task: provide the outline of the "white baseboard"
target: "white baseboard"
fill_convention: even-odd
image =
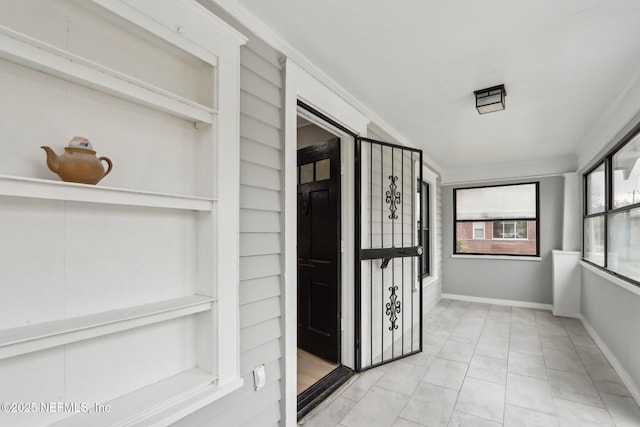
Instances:
[[[490,304],[511,306],[546,310],[552,311],[552,304],[546,304],[512,300],[499,299],[479,297],[455,294],[443,293],[442,295],[442,299],[449,299],[466,301]]]
[[[554,316],[563,317],[574,318],[579,319],[581,318],[581,314],[579,313],[559,312],[558,312],[554,310],[553,313]]]
[[[609,362],[627,388],[638,405],[640,405],[640,388],[635,382],[613,353],[599,336],[595,330],[581,314],[579,318],[583,325],[591,337],[600,349],[603,354]]]

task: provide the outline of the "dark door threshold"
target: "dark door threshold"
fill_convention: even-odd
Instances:
[[[343,366],[339,366],[317,382],[297,396],[297,421],[301,419],[317,406],[325,399],[347,381],[350,377],[354,375],[354,371],[347,367]]]

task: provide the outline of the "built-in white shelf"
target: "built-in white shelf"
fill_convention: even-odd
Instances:
[[[14,328],[10,329],[0,330],[0,360],[19,355],[88,339],[164,321],[211,310],[215,299],[207,296],[193,295],[152,303],[88,315]]]
[[[122,205],[202,211],[210,211],[213,207],[214,199],[201,197],[170,194],[131,189],[127,189],[40,179],[4,175],[0,175],[0,196],[7,196],[92,203]]]
[[[84,58],[8,28],[0,25],[0,57],[27,67],[94,89],[191,121],[199,128],[202,124],[211,125],[215,122],[216,110],[185,98],[115,70],[108,68]]]
[[[97,412],[94,407],[90,407],[88,413],[81,413],[53,424],[53,426],[63,427],[106,426],[156,425],[168,425],[170,421],[157,424],[146,422],[150,417],[157,416],[194,396],[215,388],[214,383],[217,378],[210,373],[198,368],[193,368],[154,384],[118,398],[102,405],[108,405],[109,411]]]

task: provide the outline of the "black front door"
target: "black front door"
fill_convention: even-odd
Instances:
[[[329,361],[340,363],[340,288],[339,284],[340,256],[340,140],[337,138],[320,144],[298,150],[297,158],[298,168],[298,318],[297,332],[298,347]]]

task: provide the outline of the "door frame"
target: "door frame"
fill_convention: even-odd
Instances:
[[[296,425],[297,421],[297,176],[297,134],[298,100],[302,102],[324,117],[343,127],[344,136],[341,144],[341,160],[344,165],[353,165],[355,152],[353,134],[367,136],[368,118],[354,107],[287,57],[284,64],[285,70],[285,97],[284,104],[285,128],[285,139],[283,173],[284,191],[284,211],[282,216],[283,248],[283,273],[284,285],[281,297],[283,301],[284,377],[284,386],[282,403],[285,425]],[[345,247],[342,260],[342,284],[350,283],[353,277],[354,253],[355,244],[352,232],[345,232],[344,227],[355,222],[354,205],[354,174],[353,167],[345,167],[345,172],[342,178],[342,237]],[[346,329],[342,335],[342,350],[353,350],[353,335],[349,338]],[[353,299],[344,299],[343,295],[342,307],[354,307]],[[343,353],[343,363],[349,366],[348,359]],[[314,124],[322,126],[315,118]],[[344,274],[350,274],[346,280]],[[350,340],[345,346],[345,339]],[[343,290],[350,286],[342,286]],[[354,361],[353,355],[349,358]]]
[[[343,127],[332,119],[302,101],[298,100],[297,107],[298,116],[302,117],[319,127],[337,136],[340,140],[341,181],[340,196],[340,214],[341,254],[339,258],[340,314],[342,321],[340,337],[340,363],[355,371],[355,349],[353,345],[355,334],[355,324],[354,311],[355,291],[352,286],[347,285],[352,283],[353,273],[353,260],[355,256],[355,242],[352,225],[355,219],[354,181],[355,177],[353,165],[355,141],[356,135],[348,129]]]

